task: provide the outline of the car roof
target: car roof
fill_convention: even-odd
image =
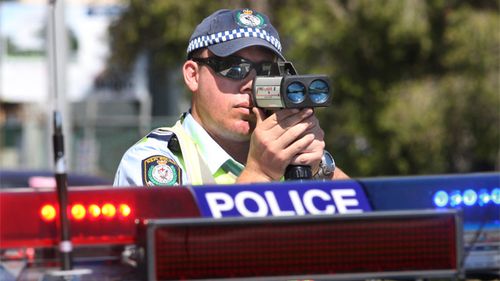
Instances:
[[[27,187],[55,187],[55,183],[54,172],[43,170],[0,170],[0,188]],[[108,185],[112,185],[112,181],[103,177],[73,173],[69,173],[67,177],[68,181],[68,186],[85,186]]]

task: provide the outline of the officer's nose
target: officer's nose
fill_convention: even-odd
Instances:
[[[243,79],[242,82],[240,90],[240,92],[248,95],[251,103],[252,108],[253,106],[253,100],[252,96],[253,84],[254,79],[256,76],[256,71],[252,69],[248,76]]]

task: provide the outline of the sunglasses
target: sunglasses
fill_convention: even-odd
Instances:
[[[240,57],[235,56],[223,57],[213,56],[206,58],[192,58],[190,59],[196,62],[210,67],[217,75],[234,80],[242,80],[246,78],[253,68],[255,70],[258,76],[274,76],[279,75],[278,65],[274,62],[264,62],[256,63]]]

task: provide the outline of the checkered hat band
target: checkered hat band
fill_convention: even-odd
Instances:
[[[201,36],[194,39],[190,41],[188,46],[187,53],[189,53],[197,49],[206,47],[223,42],[229,41],[240,38],[247,38],[251,37],[263,39],[272,44],[277,50],[281,52],[282,47],[280,42],[274,36],[270,35],[264,30],[260,29],[248,28],[242,28],[240,29],[236,29],[229,31],[225,31],[214,34]]]

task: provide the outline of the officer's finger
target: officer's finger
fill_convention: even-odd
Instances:
[[[312,153],[304,153],[296,155],[292,158],[290,164],[293,165],[307,165],[311,167],[313,171],[317,172],[319,164],[321,161],[322,152],[321,154],[319,154],[315,152],[310,152]]]
[[[283,134],[287,130],[301,122],[305,119],[313,115],[312,109],[304,109],[300,110],[296,109],[285,109],[274,113],[270,117],[266,119],[266,128],[274,130],[278,136]]]
[[[322,157],[325,145],[324,141],[320,140],[315,137],[314,141],[312,142],[300,152],[300,154],[295,155],[292,159],[292,164],[299,165],[305,165],[318,164]]]
[[[295,108],[291,108],[293,109],[285,109],[279,110],[275,112],[275,121],[279,123],[280,122],[281,122],[287,118],[296,114],[300,112],[302,110]]]
[[[282,149],[286,149],[291,146],[296,142],[301,139],[305,138],[309,138],[309,136],[313,136],[314,138],[314,134],[305,134],[309,127],[311,125],[305,122],[302,122],[292,127],[274,140],[274,145]]]
[[[313,135],[312,134],[308,134],[303,137],[298,139],[292,143],[284,149],[284,153],[289,156],[290,161],[294,160],[297,158],[295,156],[302,153],[314,140],[315,139]]]
[[[253,107],[252,110],[256,117],[256,124],[259,124],[263,122],[266,118],[265,111],[257,107]]]

